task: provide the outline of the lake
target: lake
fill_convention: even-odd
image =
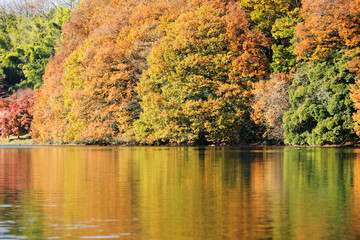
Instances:
[[[360,239],[360,148],[311,148],[275,147],[253,148],[217,147],[109,147],[77,146],[23,147],[4,147],[0,148],[0,239],[167,239],[171,240],[184,239],[318,239]]]

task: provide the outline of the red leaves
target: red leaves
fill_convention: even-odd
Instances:
[[[33,103],[33,90],[29,89],[20,90],[14,94],[7,98],[0,99],[0,125],[1,137],[5,138],[10,135],[14,135],[19,136],[30,131],[31,127],[32,116],[30,112],[30,109]]]

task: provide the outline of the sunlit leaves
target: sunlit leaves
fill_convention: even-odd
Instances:
[[[296,57],[294,54],[295,44],[295,26],[302,20],[299,16],[299,8],[295,8],[294,10],[288,12],[287,15],[277,19],[272,27],[272,36],[276,42],[272,46],[273,53],[271,67],[273,72],[279,73],[286,72],[291,72],[295,71]]]
[[[243,9],[248,13],[250,19],[257,25],[259,29],[265,33],[270,33],[272,26],[277,19],[283,17],[289,11],[295,8],[300,6],[300,1],[294,0],[242,0],[240,4]]]
[[[64,27],[63,38],[54,57],[50,59],[45,73],[44,84],[35,94],[33,136],[42,141],[102,143],[115,143],[133,141],[150,144],[171,143],[236,143],[253,141],[256,133],[265,128],[264,138],[282,140],[282,117],[290,106],[289,112],[285,116],[285,141],[292,144],[314,144],[337,143],[353,139],[351,115],[353,111],[349,95],[349,85],[354,83],[354,76],[360,72],[359,49],[359,0],[317,1],[276,0],[267,1],[259,0],[226,1],[172,0],[163,1],[143,0],[84,0],[72,14],[70,20]],[[9,68],[12,74],[23,74],[30,83],[42,72],[38,66],[45,64],[39,56],[46,55],[47,50],[33,45],[19,48],[4,58],[4,72]],[[10,39],[0,37],[0,53],[7,50]],[[352,90],[356,108],[358,87],[354,86]],[[31,63],[24,67],[23,52]],[[14,27],[16,22],[11,22],[5,28]],[[258,129],[254,131],[253,126],[254,121]]]
[[[359,53],[360,33],[360,25],[359,8],[360,4],[358,0],[312,1],[304,0],[301,15],[305,20],[297,26],[296,35],[300,42],[296,46],[295,51],[299,59],[312,60],[320,59],[331,53],[332,51],[343,50],[346,52],[355,52]]]

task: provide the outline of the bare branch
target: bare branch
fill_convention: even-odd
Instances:
[[[20,14],[33,15],[37,13],[43,13],[48,11],[53,8],[55,8],[59,5],[72,9],[75,8],[80,0],[10,0],[12,1],[8,0],[1,3],[0,4],[0,9],[2,9],[7,12],[10,12],[16,14]]]

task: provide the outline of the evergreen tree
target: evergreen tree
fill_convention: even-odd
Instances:
[[[321,61],[319,60],[308,63],[304,62],[298,69],[289,92],[291,107],[284,117],[284,129],[285,143],[289,144],[300,145],[308,144],[311,145],[336,144],[344,143],[348,141],[354,141],[355,137],[352,118],[353,106],[349,93],[350,84],[354,83],[354,75],[350,73],[347,67],[347,58],[329,58]]]

